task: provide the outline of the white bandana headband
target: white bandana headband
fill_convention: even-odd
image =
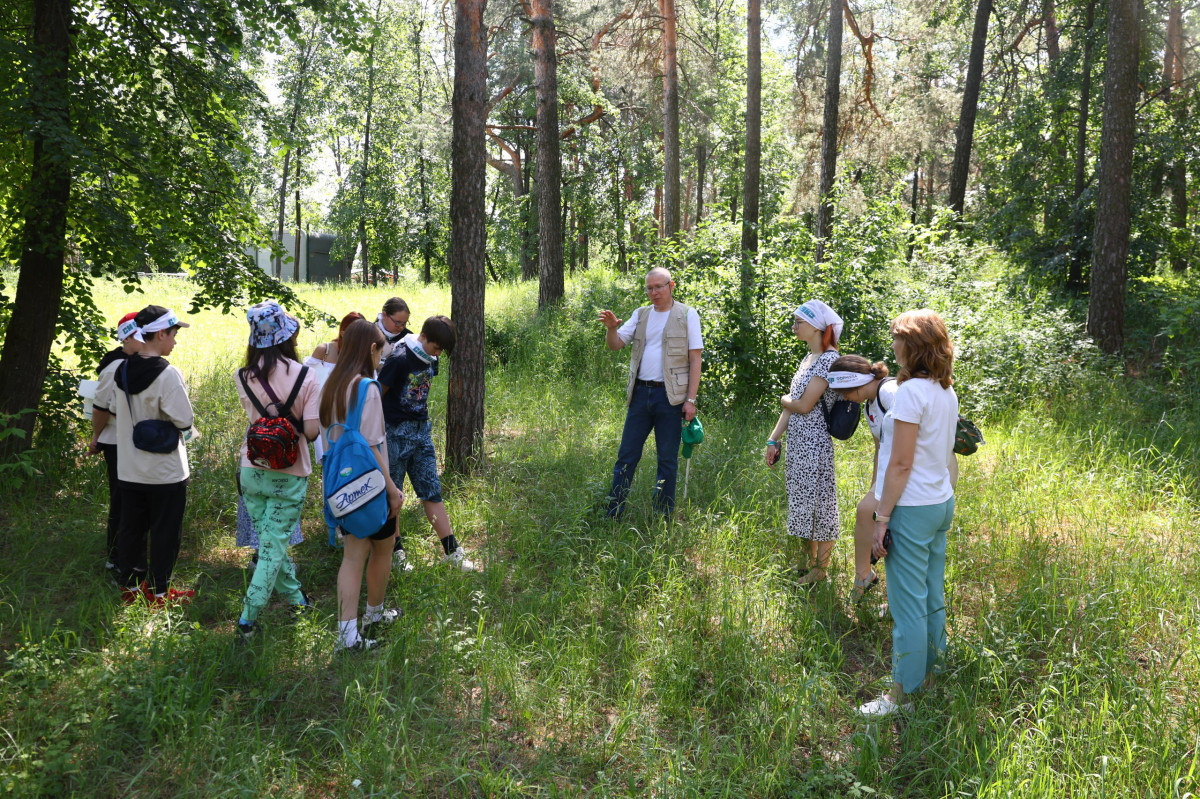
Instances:
[[[827,376],[827,380],[831,389],[838,390],[843,390],[855,388],[865,385],[875,379],[874,375],[870,373],[864,373],[836,370],[838,371],[830,371]]]
[[[797,308],[793,315],[811,324],[816,328],[823,330],[831,326],[833,327],[835,344],[840,338],[843,327],[843,320],[831,307],[819,300],[810,300]]]
[[[134,319],[130,319],[117,327],[117,340],[123,342],[130,336],[135,335],[138,329],[138,325]]]
[[[172,327],[189,327],[189,324],[178,320],[174,311],[168,309],[165,313],[145,326],[138,327],[134,334],[135,340],[145,343],[144,334],[157,332],[166,330]]]

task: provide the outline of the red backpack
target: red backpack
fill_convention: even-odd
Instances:
[[[261,416],[249,424],[246,432],[247,454],[248,460],[257,467],[275,470],[285,469],[294,465],[299,455],[301,422],[292,414],[291,406],[295,402],[308,370],[307,366],[303,366],[287,400],[281,403],[260,373],[257,378],[278,413],[272,416],[258,400],[247,383],[244,370],[239,370],[238,375],[246,394]]]

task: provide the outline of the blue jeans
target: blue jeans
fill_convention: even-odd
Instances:
[[[655,506],[668,516],[673,512],[683,422],[682,405],[670,405],[664,386],[648,386],[637,384],[628,408],[617,460],[615,464],[607,514],[612,517],[618,517],[622,514],[631,483],[645,443],[651,431],[655,434],[657,456],[657,474],[654,497]]]
[[[892,544],[887,554],[887,594],[893,622],[893,681],[900,684],[906,694],[920,689],[927,673],[932,671],[946,648],[946,619],[944,596],[947,532],[951,524],[955,503],[953,497],[943,503],[925,506],[895,506],[891,515]]]

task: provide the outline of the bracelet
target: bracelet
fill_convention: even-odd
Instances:
[[[684,401],[686,402],[691,402],[694,406],[696,403],[696,398],[689,398]]]
[[[781,448],[780,442],[773,440],[767,439],[766,446],[770,447],[772,446],[777,448]]]

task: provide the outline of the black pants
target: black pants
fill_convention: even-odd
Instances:
[[[126,585],[137,582],[133,572],[139,564],[145,562],[148,538],[149,544],[149,584],[155,593],[163,593],[168,590],[170,578],[180,550],[188,480],[166,485],[149,485],[121,482],[122,513],[117,546],[119,579]]]
[[[116,564],[117,560],[116,546],[121,516],[122,500],[122,490],[118,481],[117,444],[106,444],[100,443],[99,447],[104,457],[106,466],[110,503],[107,519],[107,531],[106,552],[108,563]],[[143,561],[140,565],[144,569],[145,565]]]

